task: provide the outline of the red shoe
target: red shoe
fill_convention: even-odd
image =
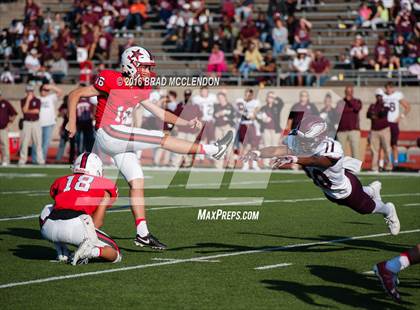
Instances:
[[[383,287],[388,294],[397,301],[401,301],[400,295],[398,291],[396,286],[398,281],[397,275],[387,269],[386,268],[386,261],[376,264],[373,268],[373,270],[381,282]]]

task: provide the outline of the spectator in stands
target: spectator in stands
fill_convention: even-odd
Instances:
[[[213,116],[215,121],[215,139],[217,140],[221,138],[226,135],[229,131],[233,130],[235,125],[235,121],[236,111],[232,104],[228,100],[226,94],[223,92],[219,92],[217,95],[217,104],[214,105],[214,112]],[[227,151],[227,159],[228,157],[226,168],[234,168],[233,155],[231,152],[232,146],[230,146],[230,150]],[[219,160],[220,161],[216,161],[216,168],[221,169],[224,165],[223,161]]]
[[[418,57],[420,57],[420,48],[419,43],[413,40],[409,40],[411,41],[408,41],[405,47],[404,57],[402,59],[402,66],[407,67],[411,65],[416,63]]]
[[[379,36],[378,41],[374,49],[374,54],[373,67],[377,70],[388,67],[391,55],[390,47],[389,46],[385,39],[383,35]]]
[[[310,68],[310,72],[314,75],[317,87],[318,86],[323,86],[328,79],[329,78],[328,74],[330,70],[331,66],[330,62],[327,58],[323,56],[322,52],[318,49],[315,53],[313,60],[311,61]],[[312,84],[312,81],[309,83]]]
[[[40,15],[40,7],[32,0],[26,0],[24,11],[24,23],[27,24],[33,21],[36,21]]]
[[[271,91],[267,93],[265,105],[261,107],[256,117],[260,120],[262,129],[262,138],[264,147],[275,146],[280,145],[279,141],[281,132],[280,121],[280,113],[284,105],[281,99],[275,96],[274,92]],[[266,168],[270,168],[270,162],[269,158],[264,160],[264,165]]]
[[[413,34],[414,26],[415,22],[412,17],[410,11],[403,9],[398,14],[398,15],[395,20],[396,34],[397,35],[402,35],[405,39],[406,41],[410,40]]]
[[[351,157],[361,160],[364,160],[360,156],[360,135],[359,114],[362,107],[362,102],[358,99],[353,96],[354,90],[353,86],[347,86],[345,89],[345,97],[339,102],[337,104],[336,111],[337,109],[337,114],[341,116],[337,131],[337,139],[342,145],[344,150],[348,142],[350,143],[351,153]]]
[[[303,117],[309,115],[317,115],[319,114],[318,110],[314,104],[310,102],[308,91],[302,90],[299,94],[299,101],[292,106],[288,117],[286,129],[288,131],[298,128]]]
[[[207,68],[207,72],[209,73],[216,72],[216,76],[221,76],[222,72],[225,72],[227,69],[227,65],[225,59],[224,53],[220,48],[218,44],[214,44],[212,51],[209,57]]]
[[[272,31],[273,49],[273,56],[276,57],[283,52],[283,51],[285,47],[288,43],[288,31],[286,27],[284,27],[282,20],[279,18],[275,20],[275,26]]]
[[[221,8],[221,12],[223,16],[228,18],[229,20],[233,20],[233,19],[235,15],[235,4],[234,0],[223,0],[222,3]]]
[[[124,31],[128,29],[130,25],[134,22],[135,28],[137,31],[141,31],[143,23],[147,18],[147,7],[144,0],[134,0],[130,7],[130,12],[126,18],[124,26],[122,30]]]
[[[299,23],[294,33],[294,43],[292,47],[295,51],[301,48],[306,48],[310,45],[311,41],[310,36],[310,31],[312,27],[312,24],[304,18],[300,18],[302,19],[299,19]]]
[[[5,64],[3,71],[0,75],[0,83],[9,84],[14,84],[15,82],[15,78],[10,69],[10,65],[9,64]]]
[[[267,17],[265,13],[259,10],[258,15],[255,24],[259,34],[259,40],[263,43],[271,43],[272,41],[269,37],[270,32],[271,28],[267,20]]]
[[[89,53],[89,59],[93,59],[97,60],[104,61],[109,59],[111,46],[113,40],[113,36],[109,33],[102,30],[101,26],[97,25],[94,27],[93,36],[93,40]]]
[[[390,160],[391,151],[390,138],[390,131],[388,122],[387,117],[389,111],[389,107],[386,107],[384,103],[383,98],[384,93],[382,89],[378,88],[375,92],[376,102],[370,105],[367,114],[367,118],[371,120],[370,145],[373,154],[371,171],[378,172],[379,157],[381,149],[384,151],[384,157],[386,161],[386,169],[391,171],[392,167]]]
[[[36,82],[36,84],[48,84],[53,83],[52,75],[49,72],[47,67],[43,65],[41,65],[39,69],[36,73],[34,77],[34,79]]]
[[[323,104],[325,105],[322,108],[319,112],[319,116],[326,121],[328,128],[328,137],[335,139],[337,131],[339,119],[338,118],[335,107],[334,107],[331,93],[327,93],[324,98]]]
[[[26,85],[26,96],[21,100],[21,104],[23,116],[23,125],[21,133],[21,139],[19,159],[18,165],[26,164],[27,160],[27,154],[30,141],[32,140],[32,148],[36,148],[37,162],[39,164],[44,164],[45,162],[43,157],[42,148],[42,136],[41,129],[39,121],[39,116],[41,105],[41,101],[34,94],[34,86],[30,85]],[[36,162],[32,159],[33,163]]]
[[[269,49],[264,57],[263,64],[265,64],[261,66],[259,71],[266,74],[266,76],[259,77],[258,79],[260,86],[265,86],[265,84],[275,85],[276,81],[276,77],[277,69],[276,59],[273,56],[273,52]]]
[[[354,69],[357,69],[366,68],[367,63],[366,63],[368,55],[368,48],[365,44],[362,37],[359,35],[357,35],[353,44],[350,50],[350,54],[352,61]]]
[[[387,117],[391,133],[391,144],[394,163],[395,168],[398,164],[398,152],[399,126],[399,122],[410,112],[411,108],[409,102],[405,98],[401,91],[396,91],[392,82],[388,82],[385,86],[385,92],[383,96],[384,105],[389,108]],[[401,106],[404,110],[404,112],[401,112]]]
[[[239,0],[236,5],[235,14],[235,19],[239,20],[240,19],[248,19],[249,16],[251,16],[253,8],[254,2],[254,0]]]
[[[268,22],[270,27],[273,28],[275,25],[275,18],[279,16],[282,16],[287,15],[286,12],[286,8],[285,1],[283,0],[269,0],[267,13],[266,16]]]
[[[256,46],[256,44],[252,42],[251,41],[248,45],[248,49],[246,50],[244,60],[239,68],[240,73],[242,74],[245,79],[247,79],[251,71],[255,71],[259,69],[263,63],[263,58],[261,54]]]
[[[50,71],[52,75],[52,77],[55,83],[60,84],[61,84],[63,80],[68,74],[68,62],[64,59],[60,53],[54,53],[54,58],[50,62],[50,67],[51,67]]]
[[[30,51],[25,58],[24,63],[26,68],[28,72],[28,81],[31,81],[35,79],[35,76],[39,69],[40,69],[41,65],[38,52],[37,49],[34,48],[30,50]]]
[[[59,108],[58,111],[59,116],[63,118],[63,121],[60,127],[59,133],[60,137],[59,145],[56,156],[56,161],[60,161],[63,157],[67,142],[69,142],[70,146],[70,151],[69,156],[68,163],[73,163],[76,155],[76,146],[74,137],[70,138],[69,139],[68,132],[64,129],[68,122],[68,95],[63,97],[63,102]]]
[[[309,85],[311,76],[308,74],[309,72],[310,65],[312,60],[310,56],[308,55],[308,51],[302,48],[297,50],[297,55],[294,57],[292,65],[293,65],[293,71],[295,72],[292,76],[296,78],[296,85],[301,86],[305,85],[305,86]]]
[[[258,39],[258,34],[259,36],[258,30],[253,19],[251,18],[247,20],[245,25],[242,28],[240,32],[240,38],[245,41],[252,41],[255,43]]]
[[[249,150],[257,148],[259,144],[260,136],[260,132],[258,124],[256,120],[256,114],[260,105],[259,99],[254,98],[254,91],[251,89],[246,89],[244,98],[240,98],[236,100],[237,108],[241,116],[240,124],[238,134],[238,141],[240,145],[239,154],[246,154]],[[243,165],[242,170],[250,170],[250,163],[252,168],[256,170],[260,170],[258,163],[250,161],[250,162],[244,162]]]
[[[160,20],[161,20],[165,23],[163,24],[167,24],[169,19],[171,16],[174,9],[174,6],[177,4],[173,1],[167,0],[159,0],[158,2],[159,14]]]
[[[358,11],[358,15],[356,18],[355,24],[353,29],[355,30],[358,28],[362,27],[366,27],[370,26],[370,20],[372,16],[372,10],[368,5],[366,2],[362,2],[359,7]]]
[[[390,19],[389,16],[389,10],[385,8],[383,2],[379,1],[375,1],[376,11],[376,12],[371,21],[371,26],[373,30],[376,30],[378,25],[381,25],[382,27],[386,27]]]
[[[402,61],[407,51],[406,44],[404,37],[402,35],[398,35],[392,49],[393,50],[392,55],[390,59],[390,63],[394,65],[399,70],[402,64]]]
[[[56,121],[56,111],[58,103],[59,98],[63,95],[62,89],[50,84],[44,84],[40,86],[40,97],[41,105],[39,115],[39,122],[41,129],[41,138],[43,158],[47,162],[47,154],[53,131],[55,127]],[[34,147],[32,150],[32,160],[37,162],[37,154]]]
[[[10,164],[10,160],[9,137],[9,127],[14,121],[16,117],[17,113],[13,107],[10,102],[3,98],[1,90],[0,91],[0,148],[2,159],[2,166],[6,166]]]

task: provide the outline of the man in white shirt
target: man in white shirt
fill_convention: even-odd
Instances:
[[[192,103],[198,105],[202,113],[202,117],[203,127],[201,139],[202,143],[209,143],[215,140],[214,135],[215,131],[214,122],[214,106],[217,102],[217,98],[215,94],[209,92],[208,87],[201,87],[198,95],[194,96],[192,99]]]
[[[405,99],[403,95],[400,91],[396,91],[392,82],[388,82],[385,86],[385,93],[383,96],[384,106],[389,107],[388,118],[389,125],[391,132],[391,143],[394,165],[394,167],[398,165],[398,147],[399,125],[399,121],[404,118],[411,108],[409,102]],[[400,104],[405,111],[401,114]]]
[[[241,114],[241,118],[240,123],[238,134],[238,138],[240,145],[240,154],[245,154],[252,149],[258,148],[261,134],[260,131],[259,124],[256,120],[256,115],[261,105],[260,104],[259,100],[254,98],[254,91],[251,89],[246,89],[244,98],[240,98],[236,100],[236,102],[238,109]],[[257,163],[252,161],[244,161],[243,165],[242,170],[249,170],[250,166],[249,164],[251,163],[253,169],[258,170],[260,169]]]
[[[57,108],[58,100],[62,95],[63,93],[62,89],[50,84],[44,84],[40,86],[40,97],[41,105],[39,119],[40,124],[42,133],[42,151],[45,161],[47,161],[47,155],[48,149],[53,131],[56,123],[56,112]],[[36,161],[37,157],[34,147],[32,150],[32,155],[33,161]],[[52,93],[49,92],[52,91]]]

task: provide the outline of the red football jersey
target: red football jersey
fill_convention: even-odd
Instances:
[[[123,125],[132,126],[132,114],[135,107],[142,101],[148,98],[151,91],[151,87],[140,87],[136,81],[137,80],[131,81],[118,71],[108,70],[103,70],[98,75],[93,86],[102,93],[98,98],[98,103],[95,116],[96,122],[96,129],[107,126],[114,125]]]
[[[64,176],[55,180],[50,189],[50,195],[55,200],[54,209],[68,209],[85,212],[87,214],[93,214],[99,205],[107,191],[111,197],[111,203],[113,203],[118,196],[118,190],[115,183],[108,179],[85,174],[73,174],[71,175]]]

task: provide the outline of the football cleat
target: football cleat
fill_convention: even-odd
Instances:
[[[74,254],[73,260],[72,261],[72,265],[74,265],[74,266],[81,263],[81,261],[85,260],[87,258],[92,258],[92,250],[94,247],[91,243],[89,239],[84,239]]]
[[[142,247],[150,247],[153,249],[164,250],[168,247],[166,245],[162,243],[155,237],[151,234],[149,233],[148,235],[144,237],[139,237],[141,236],[137,234],[135,239],[134,241],[135,245]]]
[[[389,215],[385,217],[384,216],[385,221],[388,226],[389,230],[392,235],[398,235],[400,231],[400,223],[394,204],[389,202],[385,204],[390,208],[391,211]]]
[[[375,181],[371,183],[368,186],[372,189],[373,193],[371,198],[376,200],[382,200],[380,194],[382,185],[380,181]]]
[[[217,147],[218,147],[218,151],[214,154],[212,156],[214,159],[219,160],[226,152],[233,139],[233,132],[231,131],[229,131],[225,136],[218,140],[213,144]]]
[[[373,267],[373,270],[380,281],[385,291],[393,298],[398,301],[401,301],[400,295],[398,291],[396,286],[398,282],[398,278],[397,275],[387,269],[386,268],[386,262],[382,262],[377,264]]]

